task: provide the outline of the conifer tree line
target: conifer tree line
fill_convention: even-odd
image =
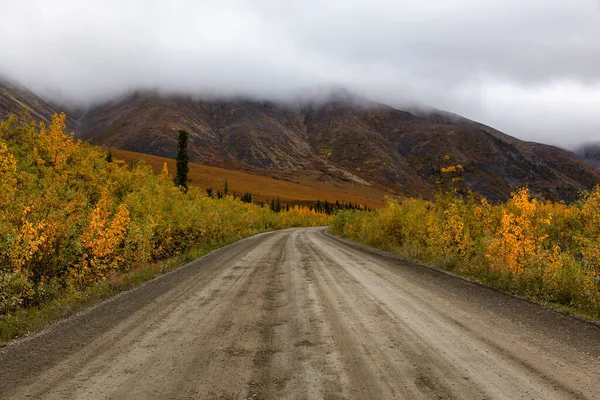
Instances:
[[[176,165],[177,171],[174,180],[175,185],[180,187],[182,191],[187,192],[188,188],[187,184],[189,180],[187,175],[189,171],[189,159],[187,147],[188,133],[184,130],[179,130],[178,135],[178,150],[176,160]],[[320,213],[324,213],[330,215],[340,210],[357,210],[370,211],[370,208],[357,203],[336,201],[335,203],[329,203],[327,199],[322,203],[318,198],[316,204],[310,206],[310,210]],[[270,200],[269,205],[270,210],[275,212],[290,211],[290,202],[282,203],[279,196]],[[216,196],[217,200],[229,195],[229,187],[228,180],[225,179],[222,191],[217,189]],[[252,193],[248,192],[244,192],[239,200],[246,203],[253,203]],[[214,198],[215,194],[212,187],[206,187],[206,193],[208,197]],[[112,155],[109,149],[106,155],[106,160],[112,163]],[[233,191],[232,198],[237,199],[236,191]],[[302,204],[298,199],[294,205]],[[259,203],[260,207],[264,207],[264,203]]]
[[[262,207],[267,207],[272,211],[277,212],[288,211],[295,206],[305,206],[311,211],[331,215],[340,210],[372,211],[370,207],[356,202],[348,202],[336,200],[335,203],[331,203],[326,199],[323,203],[319,199],[315,202],[297,200],[282,202],[280,196],[269,200],[255,202]],[[215,193],[212,187],[206,187],[206,195],[211,198],[222,199],[229,194],[228,182],[225,179],[223,190],[219,190]],[[252,193],[245,192],[238,199],[245,203],[254,203]],[[234,190],[231,195],[234,199],[238,198]]]

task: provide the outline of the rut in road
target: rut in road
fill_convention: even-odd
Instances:
[[[239,398],[346,398],[350,399],[509,398],[553,399],[600,398],[600,329],[594,325],[551,311],[542,307],[421,266],[325,235],[325,228],[305,228],[263,234],[238,242],[54,326],[38,335],[15,342],[0,350],[0,398],[88,399]]]

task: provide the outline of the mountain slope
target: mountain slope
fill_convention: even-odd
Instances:
[[[323,181],[354,181],[388,188],[398,193],[430,197],[441,188],[455,187],[459,190],[473,190],[493,200],[505,200],[516,187],[527,185],[538,195],[555,200],[574,200],[580,191],[600,183],[600,172],[581,160],[574,154],[552,146],[522,141],[486,126],[450,113],[418,110],[404,111],[344,94],[335,94],[324,100],[293,105],[245,99],[214,100],[177,96],[165,96],[150,92],[139,92],[89,110],[80,121],[80,136],[95,144],[167,157],[175,157],[177,129],[187,129],[190,134],[190,159],[195,162],[235,169],[240,169],[291,180],[306,175],[312,175]]]
[[[600,169],[600,142],[595,142],[591,143],[588,143],[580,147],[576,152],[578,155],[592,165]]]
[[[62,111],[51,105],[41,98],[18,83],[7,80],[0,77],[0,121],[12,114],[21,115],[25,110],[33,120],[49,122],[52,115]],[[76,129],[76,123],[74,119],[68,117],[67,124],[70,129]]]
[[[527,185],[540,196],[555,200],[574,200],[581,190],[590,189],[600,182],[600,171],[570,152],[552,146],[522,141],[489,127],[445,111],[414,109],[404,111],[339,92],[318,100],[306,100],[293,105],[240,98],[221,100],[193,98],[189,96],[166,96],[151,92],[137,92],[87,110],[78,120],[68,118],[68,129],[76,129],[78,136],[98,145],[171,158],[175,157],[178,129],[186,129],[190,134],[190,160],[194,162],[248,172],[296,182],[303,178],[324,183],[350,182],[366,186],[370,185],[390,193],[431,197],[441,189],[453,188],[478,192],[492,200],[505,200],[516,187]],[[59,110],[18,84],[0,80],[0,118],[27,110],[33,119],[46,121]],[[580,155],[594,165],[599,165],[593,146]]]
[[[333,184],[317,181],[314,176],[304,177],[294,182],[262,176],[245,172],[203,165],[194,163],[189,163],[190,170],[188,176],[191,180],[190,185],[199,187],[203,190],[210,187],[216,192],[222,190],[227,180],[229,192],[239,195],[250,191],[254,202],[267,202],[280,196],[282,203],[289,203],[293,204],[297,201],[312,204],[318,200],[322,202],[328,200],[331,204],[337,201],[355,203],[373,208],[378,208],[384,205],[385,191],[372,185],[363,185],[353,182],[340,182]],[[160,174],[165,161],[172,174],[176,171],[175,160],[156,156],[116,149],[112,149],[112,153],[115,159],[123,160],[129,164],[142,160],[152,166],[155,173]]]

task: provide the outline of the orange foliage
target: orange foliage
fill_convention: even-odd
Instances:
[[[15,116],[0,124],[0,313],[10,313],[18,307],[39,304],[66,290],[84,294],[86,286],[154,260],[167,258],[199,246],[233,240],[267,230],[296,226],[327,225],[331,218],[299,206],[287,212],[275,213],[256,205],[243,203],[228,196],[220,200],[207,197],[203,190],[192,188],[186,195],[173,186],[166,162],[159,175],[154,175],[152,167],[142,162],[130,168],[121,161],[107,162],[101,152],[74,139],[73,135],[64,133],[66,117],[62,114],[53,117],[50,125],[21,122]]]
[[[490,205],[484,198],[479,202],[472,199],[466,201],[451,195],[441,196],[434,202],[406,198],[402,203],[390,200],[384,208],[370,213],[342,212],[337,215],[333,225],[336,232],[372,245],[395,251],[406,257],[435,264],[503,289],[535,298],[567,305],[600,317],[600,186],[593,191],[583,195],[580,202],[570,205],[540,201],[533,198],[527,188],[518,189],[506,204]]]

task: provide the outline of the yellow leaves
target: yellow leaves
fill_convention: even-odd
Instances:
[[[2,177],[2,181],[10,177],[15,174],[17,169],[16,164],[16,160],[15,158],[8,149],[6,143],[0,141],[0,177]]]
[[[585,193],[583,197],[583,202],[581,208],[581,215],[580,217],[584,223],[584,233],[591,235],[600,235],[600,186],[598,186],[591,192]]]
[[[106,271],[116,269],[123,260],[118,253],[119,248],[124,241],[130,221],[129,211],[125,205],[120,205],[115,215],[112,216],[107,192],[103,192],[98,202],[90,215],[88,229],[82,233],[81,244],[84,249],[82,267],[91,274],[93,279],[104,278]]]
[[[2,209],[12,201],[17,188],[16,189],[17,178],[16,180],[17,164],[16,159],[9,150],[5,142],[0,142],[0,207]]]
[[[464,252],[464,250],[469,243],[468,233],[465,228],[464,218],[461,212],[459,211],[456,203],[452,203],[444,212],[444,216],[445,228],[442,234],[444,249],[447,251],[451,249],[459,253]]]
[[[503,212],[501,224],[497,232],[497,236],[490,241],[486,254],[491,266],[498,271],[506,271],[515,274],[519,274],[523,272],[522,268],[527,251],[525,249],[526,245],[523,241],[523,228],[517,224],[513,215],[507,212]]]
[[[556,278],[561,272],[563,270],[564,266],[562,251],[559,245],[555,244],[552,247],[552,251],[548,253],[547,260],[547,264],[544,270],[544,275],[545,281],[549,282],[556,289],[560,288]]]
[[[440,167],[440,171],[442,175],[437,177],[434,184],[441,185],[445,184],[447,178],[450,178],[450,181],[453,185],[463,181],[462,174],[463,176],[464,169],[461,164],[456,164],[458,165],[453,165],[445,167]]]
[[[171,179],[171,177],[168,168],[167,162],[164,162],[160,176],[161,180],[166,181],[170,181]]]
[[[453,201],[443,207],[439,207],[439,204],[430,206],[429,210],[423,218],[427,227],[426,234],[423,239],[427,244],[427,248],[426,252],[446,258],[465,253],[468,246],[471,245],[469,230],[465,221],[465,214],[461,204],[457,201]],[[413,224],[414,220],[406,220]]]
[[[545,231],[545,226],[550,225],[552,221],[552,213],[542,215],[543,209],[537,201],[531,198],[527,188],[522,188],[513,194],[511,200],[503,210],[501,222],[494,236],[490,241],[486,255],[492,267],[499,271],[503,270],[518,275],[523,273],[527,265],[536,263],[547,255],[545,249],[549,245],[545,242],[548,237]]]
[[[329,225],[333,218],[327,215],[328,214],[318,212],[305,206],[295,205],[288,211],[283,211],[279,213],[275,213],[276,217],[280,220],[281,226],[283,228],[298,226],[322,226]]]
[[[456,164],[458,165],[455,165],[447,167],[443,167],[439,170],[443,173],[454,173],[461,172],[464,170],[462,165],[460,164]]]
[[[596,286],[600,291],[600,235],[587,233],[588,234],[582,234],[577,237],[579,245],[581,246],[581,253],[588,275],[593,276]]]
[[[319,148],[319,154],[324,157],[327,158],[331,158],[332,154],[332,150],[324,146]]]
[[[37,162],[39,166],[48,166],[58,170],[62,169],[78,144],[74,140],[72,135],[68,135],[64,133],[66,127],[65,123],[66,117],[64,113],[57,115],[53,115],[51,124],[48,128],[42,121],[39,125],[39,138],[35,149]]]
[[[298,205],[287,212],[275,213],[266,208],[240,202],[229,196],[219,200],[207,198],[198,188],[191,188],[185,195],[172,184],[166,164],[159,176],[154,175],[150,165],[141,163],[129,168],[122,161],[106,162],[104,154],[64,133],[65,115],[54,116],[50,125],[19,122],[16,117],[0,123],[0,266],[0,310],[10,311],[23,302],[34,287],[36,295],[44,295],[47,286],[82,288],[107,278],[110,274],[122,272],[158,259],[166,258],[198,246],[239,238],[262,231],[295,226],[328,225],[332,218]],[[17,297],[9,302],[1,303],[9,291]]]
[[[10,261],[13,266],[15,272],[19,272],[27,263],[40,257],[39,251],[41,247],[47,239],[45,231],[45,224],[41,222],[33,223],[28,220],[28,215],[33,208],[29,206],[23,209],[22,216],[22,223],[11,246],[10,253]]]
[[[372,213],[339,212],[334,221],[335,232],[386,249],[392,249],[405,257],[443,266],[498,287],[545,300],[589,310],[600,317],[600,187],[585,195],[580,203],[572,205],[536,201],[526,187],[514,192],[508,203],[492,205],[484,199],[467,201],[451,196],[441,196],[434,202],[415,199],[388,202],[385,207]]]

